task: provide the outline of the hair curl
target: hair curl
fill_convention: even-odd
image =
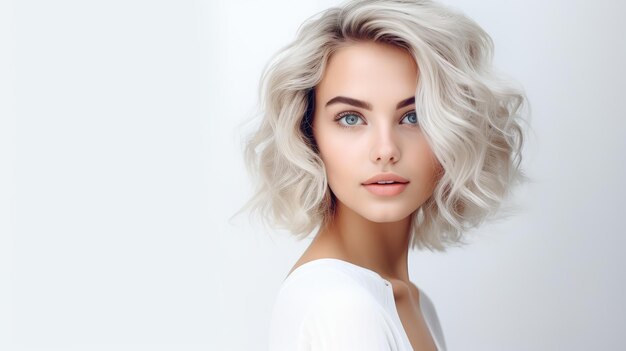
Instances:
[[[443,169],[432,196],[413,214],[410,247],[444,251],[448,245],[466,244],[461,237],[464,231],[477,226],[489,216],[496,214],[514,185],[529,180],[520,167],[523,141],[522,111],[528,100],[523,91],[498,75],[492,67],[493,42],[490,36],[475,22],[459,12],[432,1],[422,0],[367,0],[349,2],[340,7],[331,8],[308,19],[299,29],[295,40],[278,52],[265,68],[259,88],[262,120],[260,126],[246,141],[245,152],[246,164],[251,175],[259,181],[255,193],[242,210],[249,209],[258,214],[270,225],[288,230],[302,240],[332,215],[333,195],[327,183],[325,168],[316,148],[310,128],[314,107],[314,89],[321,80],[330,56],[338,49],[356,41],[373,41],[395,45],[408,51],[417,63],[420,74],[415,95],[416,110],[421,128]]]

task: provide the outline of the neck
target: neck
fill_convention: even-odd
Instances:
[[[332,249],[332,253],[342,259],[376,272],[386,279],[395,279],[409,281],[408,270],[408,248],[410,236],[410,226],[411,216],[396,222],[378,223],[369,220],[356,213],[337,201],[337,207],[332,221],[321,228],[315,240]]]

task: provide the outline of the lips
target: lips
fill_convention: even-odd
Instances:
[[[385,183],[391,183],[389,184],[399,183],[404,184],[409,183],[409,180],[408,180],[393,173],[382,173],[374,176],[362,183],[364,185],[376,184]]]
[[[371,193],[378,196],[394,196],[399,194],[403,192],[407,186],[409,182],[408,180],[395,174],[391,173],[381,173],[365,181],[362,185]]]

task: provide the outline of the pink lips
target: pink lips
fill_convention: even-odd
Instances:
[[[364,185],[367,190],[376,195],[383,196],[394,196],[399,194],[404,191],[407,186],[407,183],[393,183],[391,184],[370,184]]]
[[[391,173],[383,173],[375,176],[369,179],[362,184],[366,189],[375,195],[382,196],[394,196],[399,194],[403,192],[407,186],[409,182],[408,180],[395,174]],[[386,184],[380,184],[382,183],[388,183]]]

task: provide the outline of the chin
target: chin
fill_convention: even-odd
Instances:
[[[396,210],[392,208],[390,208],[380,211],[370,209],[359,213],[360,215],[370,221],[378,223],[391,223],[401,221],[405,219],[413,213],[404,211]]]

